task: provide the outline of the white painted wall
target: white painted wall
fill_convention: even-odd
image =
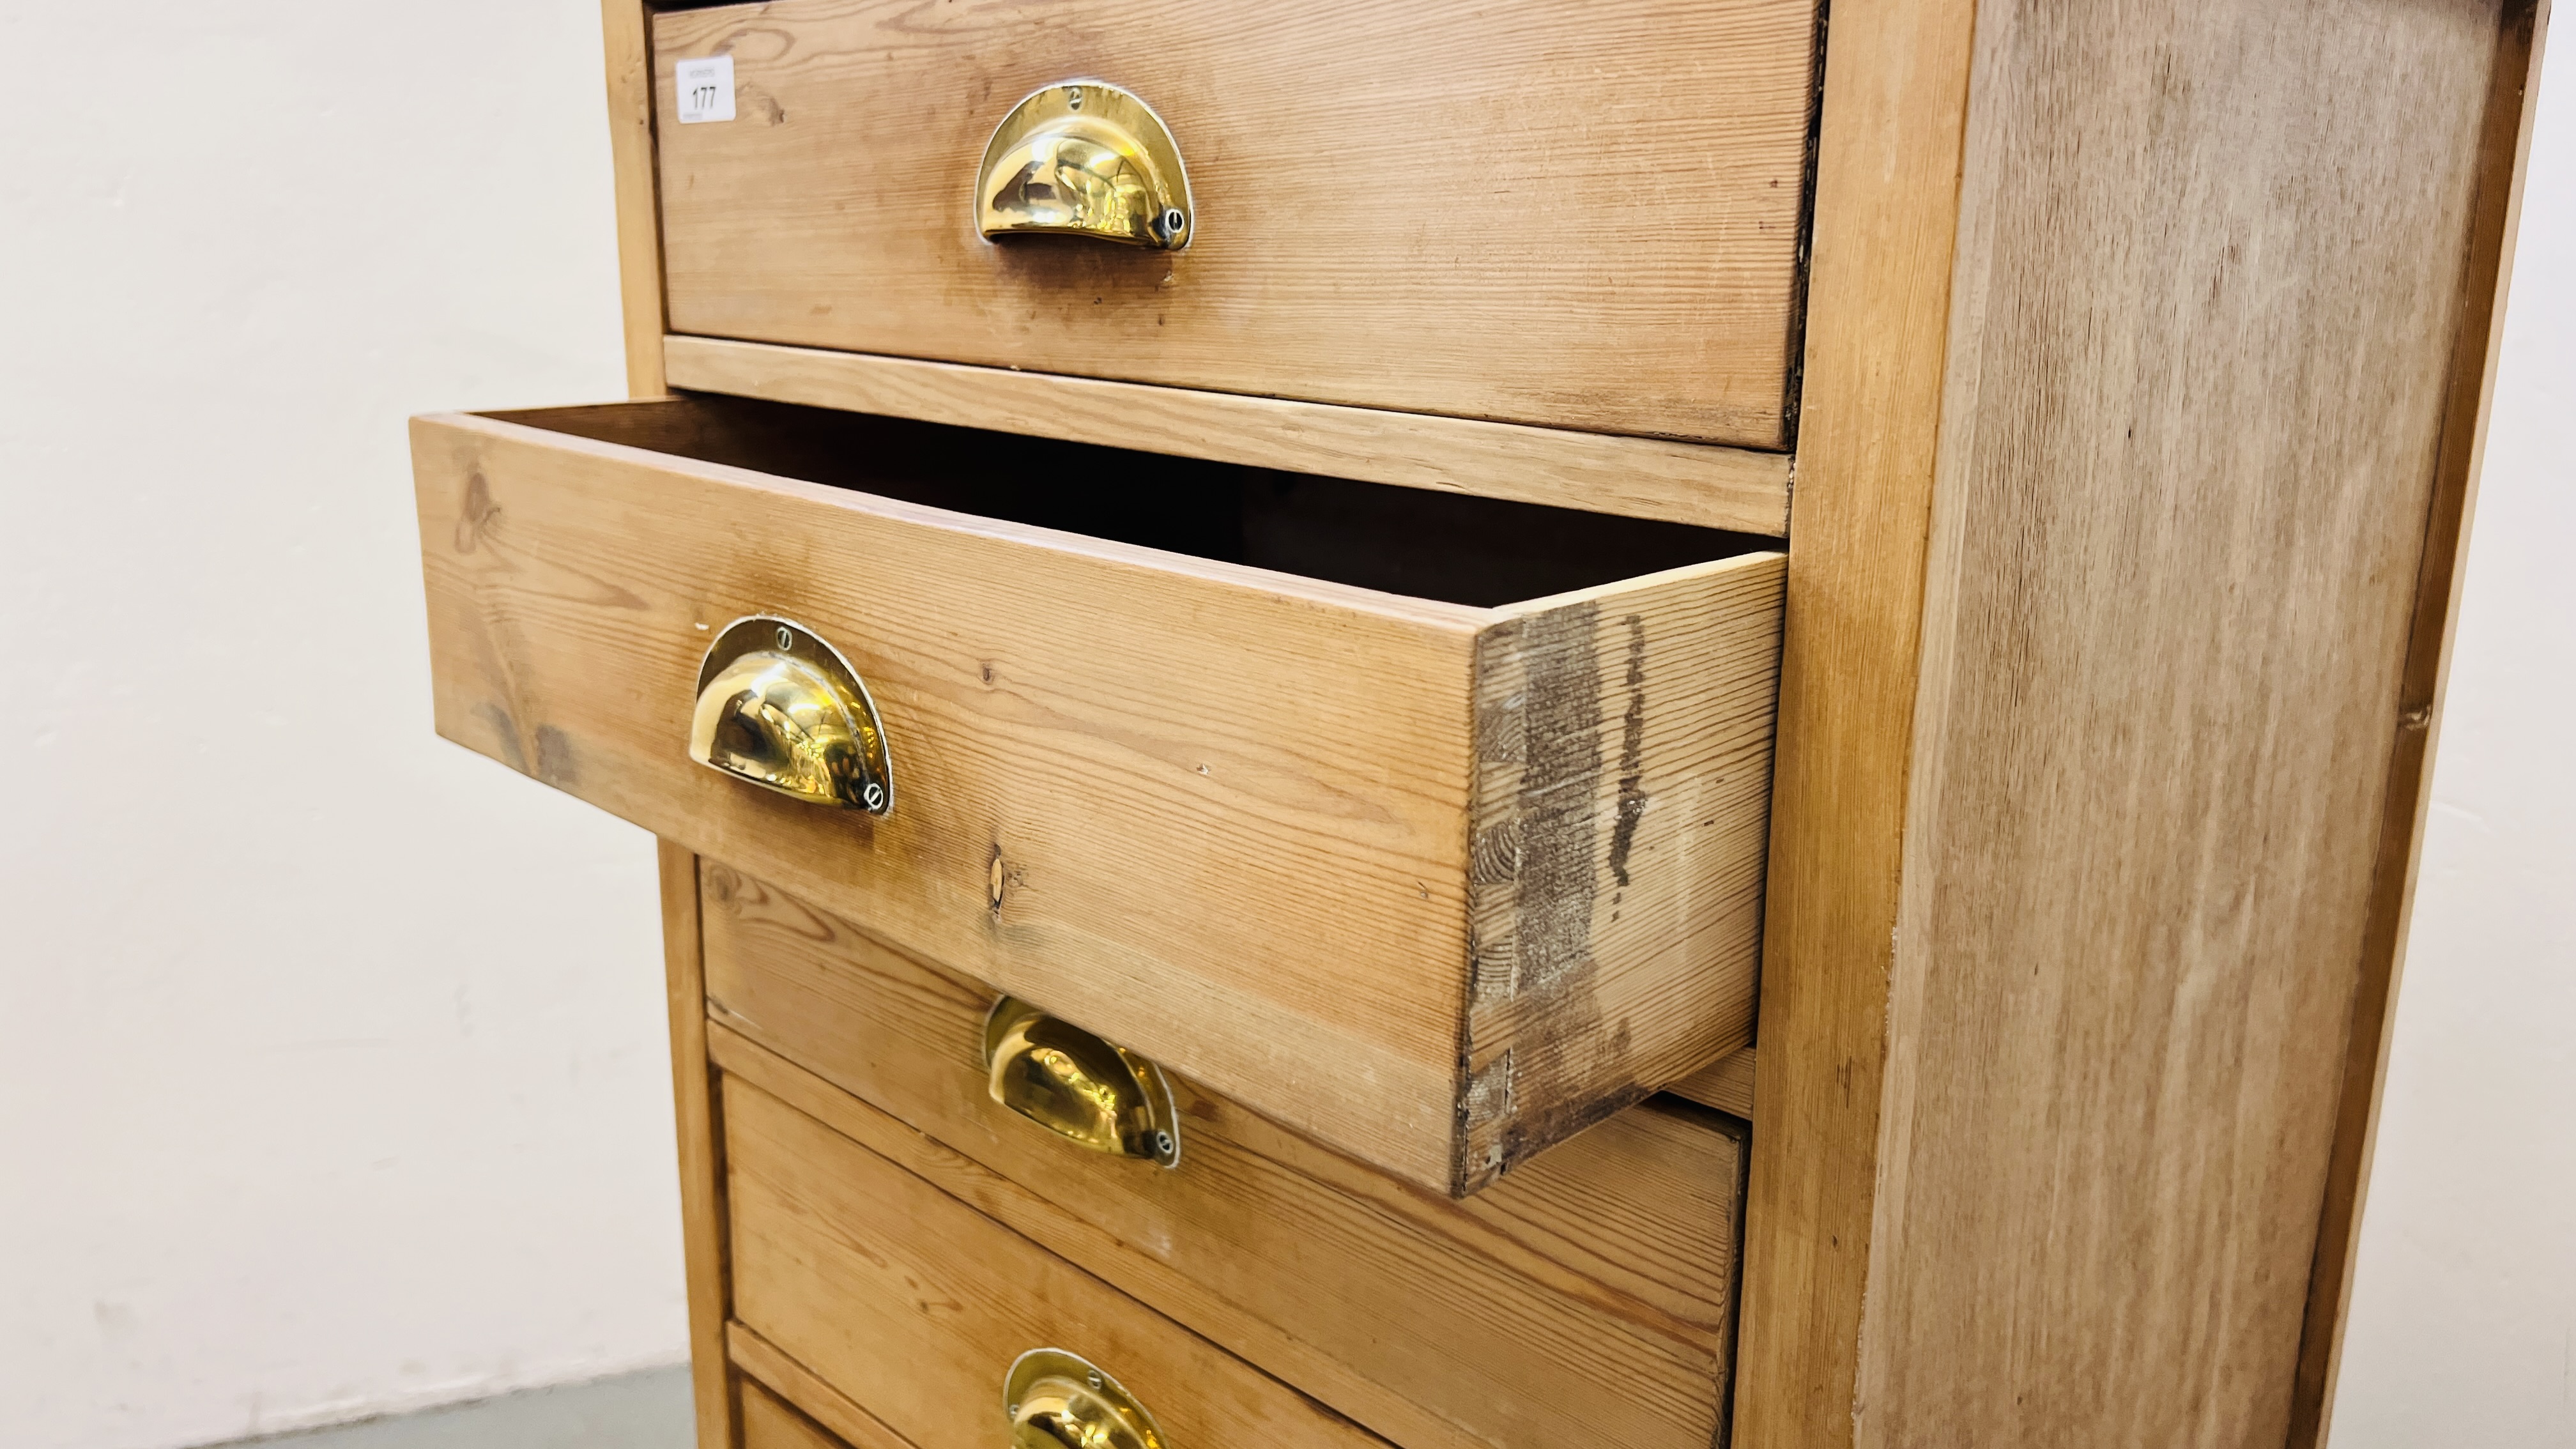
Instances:
[[[2576,1445],[2576,13],[2564,8],[2547,56],[2497,384],[2432,785],[2433,791],[2333,1429],[2333,1449],[2523,1449]]]
[[[0,796],[0,1437],[11,1449],[159,1449],[675,1359],[683,1337],[650,850],[645,836],[432,738],[401,416],[417,410],[609,398],[622,392],[596,7],[587,0],[442,0],[436,10],[304,0],[13,6],[0,195]],[[2447,716],[2336,1432],[2336,1449],[2576,1445],[2576,547],[2576,106],[2576,45],[2559,46],[2543,108]]]
[[[433,738],[403,418],[414,411],[622,396],[598,11],[592,0],[441,0],[434,6],[283,0],[9,5],[0,144],[0,856],[0,1444],[12,1449],[159,1449],[677,1358],[684,1340],[650,838]]]

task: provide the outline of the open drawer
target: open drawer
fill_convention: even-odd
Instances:
[[[1673,525],[737,400],[691,399],[415,421],[414,444],[439,732],[691,848],[755,872],[912,952],[992,984],[1407,1180],[1462,1196],[1522,1159],[1744,1043],[1751,1024],[1784,561],[1766,540]],[[890,793],[845,809],[791,797],[695,761],[742,652],[772,636],[785,654],[849,673],[873,748],[857,772]]]

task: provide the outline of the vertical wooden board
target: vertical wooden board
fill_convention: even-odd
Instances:
[[[725,1245],[721,1128],[716,1115],[708,1053],[705,980],[698,859],[683,846],[657,841],[680,1175],[684,1261],[693,1391],[700,1449],[735,1449],[740,1433],[738,1403],[726,1364],[723,1329],[729,1310]]]
[[[655,397],[666,392],[663,356],[664,298],[660,214],[655,159],[656,132],[648,0],[601,0],[625,354],[630,396]]]
[[[1860,1445],[2279,1445],[2284,1438],[2437,451],[2499,6],[2335,0],[2235,5],[2158,0],[2112,7],[1998,1],[1979,14],[1896,956],[1855,1432]]]
[[[1754,1104],[1735,1433],[1742,1449],[1797,1449],[1848,1444],[1878,1153],[1879,1086],[1913,714],[1926,534],[1936,447],[1974,0],[1836,0],[1827,49],[1814,204],[1815,226],[1782,673],[1758,1032],[1764,1077]]]
[[[1542,1149],[1745,1044],[1750,1035],[1785,560],[1761,553],[1513,607],[1476,642],[1476,789],[1469,885],[1472,968],[1461,1076],[1458,1184],[1469,1191]]]
[[[921,1449],[985,1449],[1008,1432],[1001,1410],[1005,1374],[1022,1351],[1049,1346],[1079,1354],[1115,1376],[1149,1408],[1176,1444],[1258,1443],[1335,1449],[1370,1449],[1381,1442],[931,1186],[755,1088],[730,1078],[725,1084],[737,1310],[742,1322]]]
[[[2436,482],[2416,589],[2399,702],[2400,727],[2391,760],[2335,1138],[2304,1325],[2289,1441],[2294,1449],[2322,1449],[2327,1436],[2393,1018],[2392,1013],[2421,845],[2451,636],[2464,571],[2461,562],[2482,456],[2537,90],[2547,2],[2509,2],[2486,109],[2472,232],[2462,280],[2463,320],[2455,335]]]

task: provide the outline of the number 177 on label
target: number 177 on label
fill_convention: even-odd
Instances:
[[[678,120],[684,124],[734,120],[735,116],[735,92],[733,59],[729,54],[709,58],[682,60],[674,65],[678,107]]]

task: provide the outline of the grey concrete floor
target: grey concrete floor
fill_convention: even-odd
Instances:
[[[578,1384],[516,1393],[463,1405],[336,1428],[240,1442],[273,1449],[693,1449],[694,1431],[690,1377],[683,1366]]]

